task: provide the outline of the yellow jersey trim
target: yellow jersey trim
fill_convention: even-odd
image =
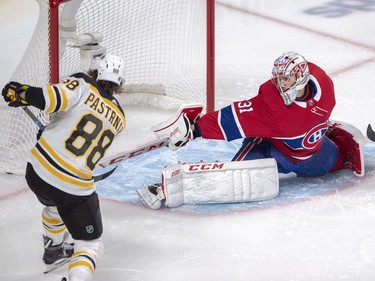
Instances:
[[[45,140],[45,139],[41,137],[39,140],[39,142],[48,153],[52,155],[53,158],[57,161],[59,165],[68,170],[71,171],[75,174],[84,179],[92,179],[92,174],[90,173],[85,173],[66,162],[53,150]]]
[[[42,155],[40,155],[38,151],[34,148],[31,151],[31,153],[40,163],[44,168],[57,178],[68,183],[84,188],[93,188],[94,184],[93,180],[89,182],[82,182],[78,180],[74,179],[63,174],[59,171],[57,171],[54,167],[50,165],[50,163],[46,161]]]

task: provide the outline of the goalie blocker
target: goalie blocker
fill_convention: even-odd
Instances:
[[[162,174],[162,184],[147,186],[136,191],[147,208],[156,209],[160,208],[163,202],[166,207],[176,207],[186,204],[234,203],[266,200],[275,198],[279,192],[279,181],[276,161],[272,158],[226,163],[220,162],[204,163],[178,164],[164,168]]]

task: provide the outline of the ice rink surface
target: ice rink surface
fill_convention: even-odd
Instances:
[[[105,252],[100,262],[93,280],[130,281],[157,281],[161,280],[194,281],[252,280],[257,281],[320,281],[333,280],[368,281],[375,279],[375,144],[367,140],[365,148],[365,165],[367,170],[364,178],[356,178],[349,170],[314,179],[297,179],[292,176],[281,176],[280,193],[276,199],[258,203],[192,206],[153,211],[145,208],[135,194],[135,189],[160,180],[161,169],[166,165],[181,161],[185,162],[222,160],[227,162],[238,149],[240,142],[229,143],[197,140],[175,153],[164,148],[124,162],[112,176],[98,184],[104,224]],[[253,0],[223,1],[216,1],[216,108],[222,107],[234,100],[247,98],[256,94],[259,84],[269,78],[274,59],[286,50],[295,50],[325,69],[335,83],[337,104],[331,118],[354,124],[364,133],[368,123],[375,122],[375,97],[373,83],[375,75],[375,2],[371,0],[318,0],[314,1],[278,0],[259,1]],[[42,252],[42,228],[40,214],[42,207],[27,187],[22,176],[1,175],[0,181],[0,281],[59,281],[67,268],[43,276]],[[0,0],[0,33],[2,38],[0,64],[0,86],[4,85],[16,67],[31,36],[38,14],[38,5],[31,0]],[[128,118],[129,129],[126,138],[137,140],[134,130],[147,120],[160,118],[159,110],[148,110],[146,114],[139,109],[125,108]]]

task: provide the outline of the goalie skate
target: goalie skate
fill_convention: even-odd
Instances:
[[[71,257],[74,252],[74,244],[68,243],[64,240],[61,244],[56,245],[52,245],[53,240],[48,237],[44,236],[43,237],[44,241],[44,245],[45,251],[43,257],[43,262],[45,263],[45,267],[44,274],[46,274],[64,265],[70,261]]]
[[[136,191],[140,198],[143,204],[147,207],[155,210],[160,208],[162,204],[161,200],[158,195],[158,188],[162,185],[160,184],[155,184],[147,186],[146,186]]]

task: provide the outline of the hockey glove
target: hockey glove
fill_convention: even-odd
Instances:
[[[22,99],[20,95],[21,95],[21,93],[26,91],[30,86],[21,84],[17,82],[12,81],[6,85],[5,86],[2,91],[2,95],[4,99],[8,104],[8,105],[12,107],[27,106],[29,105],[26,100]]]

